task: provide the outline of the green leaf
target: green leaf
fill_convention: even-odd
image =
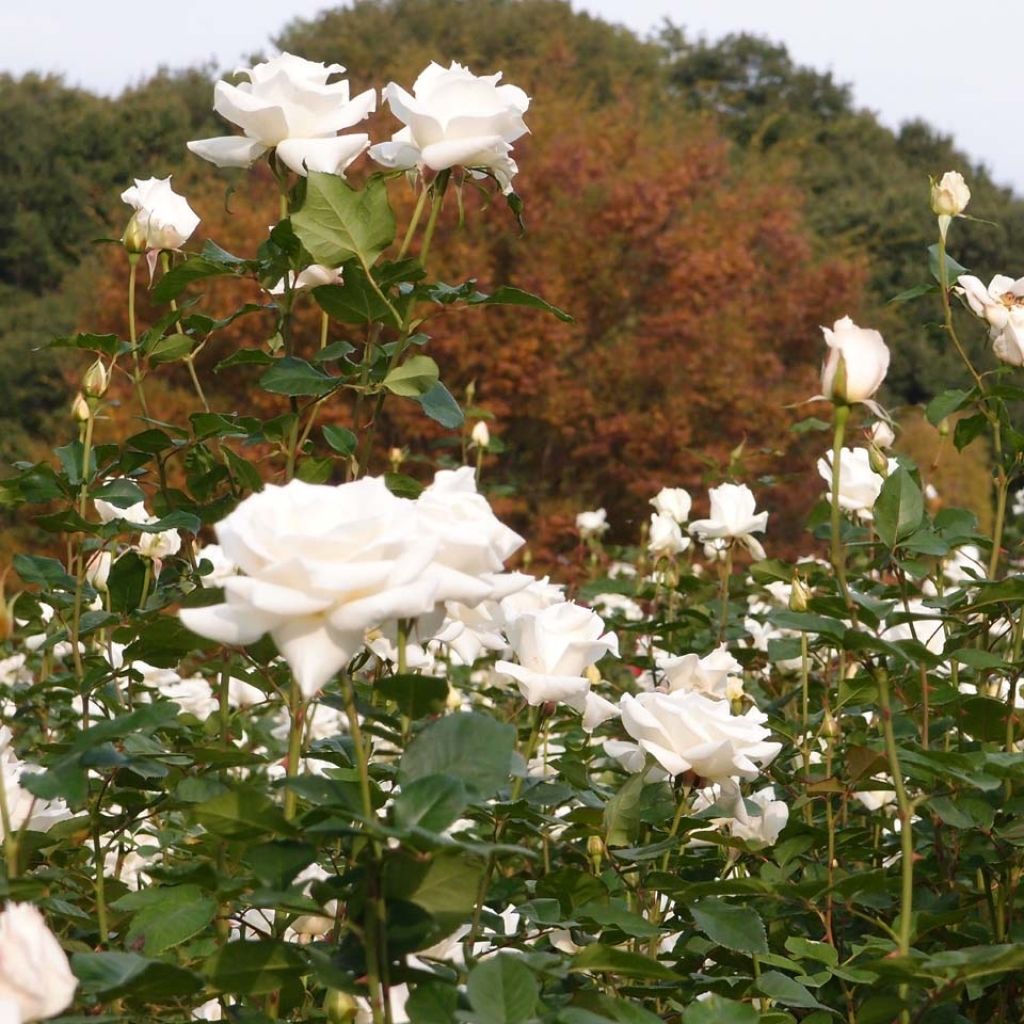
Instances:
[[[528,307],[550,313],[563,322],[570,323],[575,322],[574,317],[538,296],[518,288],[510,286],[500,286],[491,294],[481,298],[472,295],[467,301],[472,305],[511,305]]]
[[[384,696],[396,703],[401,713],[414,720],[421,718],[429,714],[437,714],[444,710],[449,690],[447,680],[442,677],[405,674],[382,678],[374,688]]]
[[[953,438],[955,447],[960,451],[969,446],[973,441],[984,433],[988,426],[988,421],[984,414],[979,413],[960,419],[955,424]]]
[[[358,442],[358,438],[351,430],[339,426],[325,425],[322,429],[323,436],[332,449],[340,454],[347,456],[351,455],[355,452]]]
[[[449,1024],[456,1019],[455,1014],[458,1003],[458,991],[453,984],[448,984],[438,981],[418,982],[406,1003],[405,1009],[412,1024]]]
[[[640,772],[631,776],[619,790],[608,800],[603,813],[603,819],[606,836],[606,843],[610,846],[628,846],[632,844],[638,833],[640,822],[640,799],[644,784],[644,773]]]
[[[280,989],[288,980],[298,978],[303,972],[305,961],[301,954],[293,945],[271,940],[230,942],[206,961],[204,971],[213,987],[222,992],[244,995],[261,995]]]
[[[163,276],[152,292],[153,300],[158,303],[166,303],[178,297],[187,286],[196,281],[211,277],[227,275],[235,273],[235,267],[225,262],[218,261],[202,256],[192,256],[173,268]]]
[[[417,398],[430,392],[438,384],[439,372],[437,365],[433,359],[424,355],[414,355],[386,375],[382,385],[393,393],[404,397]]]
[[[961,409],[971,398],[971,392],[958,389],[952,389],[944,392],[930,401],[925,410],[926,417],[933,426],[938,426],[945,418]]]
[[[79,333],[74,335],[57,338],[48,344],[46,348],[73,348],[100,353],[112,358],[117,355],[127,351],[132,347],[129,343],[121,340],[113,334],[100,335],[89,333]]]
[[[273,364],[274,357],[261,349],[245,349],[238,350],[219,362],[214,368],[214,372],[218,373],[225,369],[239,365],[258,365],[263,366]]]
[[[382,322],[394,327],[398,326],[393,306],[384,301],[361,266],[351,261],[345,268],[343,283],[339,285],[324,285],[314,288],[312,293],[318,304],[330,317],[343,323],[354,324],[365,324]]]
[[[428,861],[401,853],[388,861],[385,870],[384,888],[388,899],[414,903],[433,918],[441,932],[450,932],[471,916],[475,907],[477,889],[484,872],[482,865],[467,858],[462,852],[438,853]]]
[[[968,272],[968,269],[961,265],[946,252],[945,256],[946,278],[946,286],[952,286],[961,275]],[[929,269],[934,279],[941,284],[942,280],[939,257],[940,246],[936,243],[928,247],[928,257]]]
[[[197,821],[209,831],[222,836],[233,838],[242,838],[265,834],[284,827],[284,819],[279,809],[265,792],[255,789],[243,789],[239,788],[219,795],[196,806],[193,811]]]
[[[447,774],[461,779],[471,793],[481,797],[489,797],[508,780],[515,739],[515,728],[486,715],[470,712],[453,714],[433,722],[416,737],[406,750],[399,763],[399,782],[404,787],[415,780],[432,775]]]
[[[712,993],[708,999],[692,1002],[683,1013],[682,1024],[757,1024],[760,1019],[758,1012],[748,1004],[740,1003]]]
[[[799,982],[777,971],[769,971],[762,974],[760,978],[755,982],[755,988],[763,994],[787,1006],[816,1009],[827,1009],[810,992],[806,987]]]
[[[203,896],[197,885],[185,885],[158,889],[165,895],[163,899],[148,906],[134,916],[125,942],[134,949],[140,946],[146,954],[157,955],[189,939],[208,926],[217,913],[217,903],[213,898]]]
[[[679,980],[679,975],[664,964],[645,955],[594,942],[572,958],[570,970],[586,972],[605,972],[631,977],[665,980]]]
[[[411,828],[418,827],[438,834],[458,819],[468,802],[465,786],[461,780],[450,775],[433,775],[417,779],[404,788],[395,800],[394,809],[395,822],[401,828]]]
[[[153,365],[172,362],[184,358],[191,352],[194,345],[194,339],[185,334],[177,333],[160,338],[147,348],[147,355],[149,362]]]
[[[499,954],[474,966],[467,979],[467,994],[477,1019],[483,1024],[521,1024],[533,1017],[539,997],[539,987],[533,974],[518,957],[507,954]]]
[[[427,416],[449,429],[459,429],[464,422],[464,415],[457,402],[442,382],[438,380],[430,389],[416,397]]]
[[[134,953],[108,952],[77,952],[71,958],[72,971],[79,980],[82,993],[108,999],[128,996],[149,1001],[186,996],[202,988],[202,981],[192,972],[165,962],[146,958]]]
[[[355,256],[367,269],[395,238],[395,219],[388,200],[386,184],[383,178],[372,176],[361,190],[356,190],[339,176],[310,171],[306,180],[306,195],[301,209],[291,216],[292,227],[304,247],[317,263],[337,268]]]
[[[688,907],[698,927],[715,943],[733,951],[750,954],[767,954],[768,950],[765,928],[760,916],[750,906],[738,906],[716,897],[707,897]]]
[[[793,956],[803,959],[811,959],[825,964],[830,967],[838,966],[838,954],[834,946],[827,943],[810,940],[796,936],[791,936],[785,940],[785,947]]]
[[[899,466],[884,482],[874,508],[875,528],[880,539],[891,549],[896,547],[900,541],[910,536],[920,527],[924,516],[924,504],[921,490],[911,474],[905,467]]]
[[[268,392],[292,397],[305,396],[323,396],[331,392],[340,384],[340,380],[329,375],[305,360],[295,357],[287,356],[279,359],[261,375],[259,385]]]

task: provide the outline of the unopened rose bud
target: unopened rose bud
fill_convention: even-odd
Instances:
[[[475,381],[470,381],[465,388],[465,399],[467,405],[472,405],[475,397]]]
[[[895,434],[890,425],[883,420],[878,420],[872,426],[870,430],[870,440],[880,448],[885,449],[891,448],[895,441]]]
[[[597,875],[600,871],[605,849],[603,840],[598,835],[591,835],[587,841],[587,853],[594,872]]]
[[[933,212],[938,216],[955,217],[962,213],[970,201],[971,193],[962,175],[955,171],[947,171],[938,182],[933,181],[931,187],[931,204]]]
[[[110,382],[110,373],[101,359],[97,359],[89,368],[83,377],[82,388],[85,395],[94,398],[101,398],[106,392]]]
[[[85,575],[86,580],[97,592],[106,593],[112,561],[112,557],[110,551],[96,551],[86,564]]]
[[[392,447],[389,451],[388,458],[392,472],[398,472],[401,465],[404,460],[404,453],[402,449],[397,447]]]
[[[485,449],[489,447],[490,441],[489,429],[486,422],[481,420],[476,423],[473,428],[471,434],[471,440],[477,447]]]
[[[139,223],[138,215],[137,214],[132,217],[127,226],[122,239],[123,244],[128,252],[136,255],[145,252],[147,239],[145,230]]]
[[[889,471],[889,460],[877,445],[873,442],[868,445],[868,454],[869,464],[873,472],[883,478],[887,478]]]
[[[329,989],[325,999],[324,1008],[327,1019],[331,1024],[344,1024],[355,1020],[359,1012],[359,1004],[354,996],[336,989]]]
[[[76,396],[72,404],[71,411],[72,417],[79,422],[85,423],[91,419],[92,413],[89,403],[85,396],[80,391]]]
[[[937,429],[940,437],[945,437],[949,435],[950,431],[950,425],[948,417],[941,419]]]
[[[838,738],[842,731],[838,720],[826,709],[824,716],[822,728],[825,735],[834,738]]]
[[[806,612],[810,596],[810,592],[799,576],[794,574],[792,581],[789,600],[789,610],[796,612]]]

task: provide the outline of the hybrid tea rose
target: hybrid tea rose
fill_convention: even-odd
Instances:
[[[759,541],[753,537],[753,533],[763,533],[767,527],[768,512],[756,512],[756,503],[754,495],[747,486],[727,483],[709,490],[711,513],[708,519],[694,521],[690,528],[706,542],[723,541],[736,541],[747,547],[753,557],[758,560],[765,559],[765,551]]]
[[[27,1024],[53,1017],[61,1013],[71,1004],[78,983],[71,971],[67,956],[37,908],[28,903],[10,903],[0,915],[0,1019]]]
[[[436,172],[459,166],[467,168],[473,176],[493,175],[506,194],[512,191],[511,181],[519,169],[511,155],[513,142],[529,131],[523,118],[531,100],[522,89],[509,84],[499,85],[502,73],[479,77],[454,60],[448,69],[433,62],[415,80],[412,95],[393,81],[382,92],[392,112],[406,126],[393,136],[391,141],[374,145],[370,150],[371,157],[385,167],[401,169],[428,168]]]
[[[121,199],[136,211],[125,235],[125,243],[132,251],[143,252],[180,249],[198,227],[200,220],[184,197],[174,192],[171,186],[171,177],[163,179],[135,179],[135,184],[121,193]]]
[[[841,404],[869,403],[883,382],[889,366],[890,352],[879,331],[859,327],[847,316],[835,322],[832,329],[821,327],[829,350],[822,368],[822,389],[824,397]]]
[[[974,275],[961,275],[957,282],[957,292],[965,297],[973,312],[988,323],[994,354],[1002,361],[1015,366],[1024,365],[1024,278],[1015,280],[1005,275],[996,275],[987,287]]]
[[[328,82],[329,78],[346,70],[342,65],[313,62],[285,52],[270,60],[235,72],[249,79],[236,86],[222,80],[215,85],[213,109],[243,130],[243,135],[189,141],[188,150],[220,167],[247,167],[271,148],[282,162],[295,173],[304,176],[308,170],[340,175],[369,145],[369,135],[362,133],[339,135],[339,131],[357,125],[376,109],[376,90],[368,90],[351,99],[348,80]]]

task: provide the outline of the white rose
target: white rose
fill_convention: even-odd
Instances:
[[[167,531],[142,533],[135,547],[140,556],[154,560],[159,561],[178,553],[181,547],[181,538],[178,530],[172,529]]]
[[[994,354],[1002,361],[1015,366],[1024,365],[1024,278],[1015,280],[1005,275],[996,275],[987,287],[974,275],[962,275],[958,280],[956,289],[967,301],[973,312],[988,322]]]
[[[881,638],[887,641],[916,640],[925,646],[931,654],[938,656],[944,654],[945,640],[945,629],[944,622],[935,616],[935,609],[927,608],[920,599],[911,599],[905,606],[897,604],[892,614],[909,613],[911,620],[891,625],[881,634]]]
[[[731,687],[732,677],[742,673],[742,666],[728,651],[724,643],[703,658],[693,653],[659,661],[669,691],[686,691],[697,692],[716,699],[730,699],[730,686],[735,693],[735,686]],[[742,693],[742,681],[740,681],[740,693]]]
[[[512,190],[511,181],[518,169],[511,155],[513,142],[528,131],[523,118],[530,102],[529,97],[515,85],[499,85],[501,72],[488,76],[477,76],[455,61],[446,69],[433,62],[415,80],[412,95],[396,83],[390,82],[383,92],[392,112],[405,126],[388,141],[370,148],[370,156],[385,167],[407,169],[428,167],[435,172],[462,165],[477,177],[482,172],[492,173],[507,194]]]
[[[962,175],[955,171],[947,171],[938,182],[933,182],[931,188],[931,204],[933,212],[940,216],[953,217],[960,215],[967,206],[971,197],[970,191]]]
[[[28,903],[10,903],[0,915],[0,1005],[13,1004],[17,1007],[19,1024],[38,1021],[58,1015],[71,1004],[78,983],[71,971],[67,956],[37,908]]]
[[[439,578],[428,571],[438,547],[437,537],[424,532],[411,501],[393,496],[380,478],[367,478],[340,486],[314,485],[295,480],[283,486],[270,485],[245,500],[215,528],[225,556],[237,565],[243,574],[223,579],[226,603],[181,610],[182,622],[196,633],[226,644],[248,645],[269,631],[307,698],[316,693],[362,646],[365,631],[386,621],[422,616],[434,607]]]
[[[112,563],[112,554],[108,551],[101,550],[95,552],[88,560],[85,570],[85,580],[97,591],[103,593],[107,592],[107,586]]]
[[[284,295],[289,285],[292,291],[298,291],[316,288],[320,286],[342,284],[343,276],[340,270],[319,264],[313,264],[298,273],[291,271],[267,291],[269,295]]]
[[[152,517],[146,508],[144,502],[139,502],[124,508],[119,507],[103,499],[94,499],[94,508],[102,523],[106,524],[115,520],[120,519],[133,524],[145,524],[152,521]]]
[[[745,545],[757,561],[766,558],[762,545],[751,534],[765,532],[769,513],[765,512],[757,513],[755,497],[747,486],[726,483],[709,490],[711,513],[708,519],[692,522],[691,529],[705,541],[734,540]],[[706,557],[712,558],[705,549]]]
[[[890,357],[889,350],[878,330],[859,328],[848,316],[836,321],[832,329],[821,327],[829,350],[822,368],[822,388],[824,397],[834,401],[850,404],[870,401],[881,385],[887,373]]]
[[[666,557],[670,558],[686,550],[690,544],[690,539],[683,536],[679,523],[671,514],[663,512],[656,512],[651,514],[648,544],[648,551],[656,557]]]
[[[606,516],[606,512],[604,508],[579,512],[575,520],[576,527],[583,539],[598,538],[606,532],[609,527]]]
[[[671,488],[665,487],[649,502],[655,509],[657,513],[669,516],[679,524],[685,523],[689,518],[692,505],[692,498],[688,491],[682,488]]]
[[[494,595],[496,581],[490,575],[501,573],[506,559],[525,543],[524,539],[502,523],[495,515],[486,498],[477,492],[474,468],[466,466],[456,470],[443,470],[436,473],[433,483],[422,492],[415,503],[418,534],[436,541],[436,552],[429,572],[437,581],[437,601],[456,601],[471,606]]]
[[[213,693],[210,684],[202,677],[192,677],[185,679],[180,679],[169,685],[161,687],[162,696],[178,704],[184,712],[193,716],[203,722],[218,710],[219,700]]]
[[[782,744],[768,741],[769,731],[762,725],[768,717],[752,706],[744,715],[732,715],[728,702],[711,699],[699,693],[679,690],[671,693],[651,692],[623,696],[620,701],[622,720],[627,733],[672,776],[691,771],[700,777],[713,781],[722,781],[734,776],[750,779],[757,777],[759,770],[778,754]]]
[[[135,185],[122,192],[121,199],[136,210],[130,230],[139,246],[139,250],[177,250],[190,238],[201,221],[184,197],[174,192],[169,177],[165,179],[135,179]]]
[[[284,53],[270,60],[235,72],[250,79],[236,86],[222,80],[215,86],[214,110],[243,130],[243,135],[191,141],[187,145],[192,152],[220,167],[248,167],[268,149],[274,149],[278,157],[295,173],[305,175],[307,170],[340,174],[369,146],[368,134],[337,135],[340,130],[354,126],[376,109],[376,91],[371,89],[352,99],[347,79],[327,84],[333,74],[345,72],[340,64],[327,65]]]
[[[500,610],[505,622],[509,622],[519,615],[529,612],[538,612],[565,601],[564,585],[551,583],[548,576],[539,579],[532,578],[525,586],[506,596],[498,598],[500,605]]]
[[[884,479],[871,468],[868,448],[853,449],[843,448],[840,459],[839,504],[841,508],[855,514],[865,522],[873,519],[873,507],[880,493]],[[833,453],[829,451],[817,463],[818,474],[831,486]],[[888,459],[889,472],[895,471],[898,466],[895,459]],[[830,489],[827,493],[827,500],[831,503],[832,495]]]
[[[471,440],[477,447],[487,449],[490,444],[490,435],[488,426],[486,421],[481,420],[476,423],[471,432]]]
[[[592,606],[600,614],[606,616],[619,615],[627,621],[632,622],[644,621],[645,615],[641,606],[634,600],[623,594],[610,592],[595,595],[590,602]]]
[[[538,612],[523,613],[511,621],[507,628],[508,638],[519,664],[499,660],[495,666],[497,671],[514,679],[527,702],[534,706],[549,701],[565,703],[583,714],[591,682],[583,675],[587,668],[608,653],[619,654],[616,634],[605,632],[605,624],[598,614],[572,602],[563,602]]]
[[[870,439],[879,449],[887,449],[892,447],[895,442],[895,434],[891,426],[885,420],[877,420],[872,425],[870,429]]]
[[[740,795],[733,808],[733,817],[729,825],[730,831],[734,837],[768,846],[774,845],[788,822],[789,816],[789,807],[784,801],[776,799],[774,787],[768,786],[745,799]],[[748,807],[750,803],[754,804],[760,813],[751,813]]]

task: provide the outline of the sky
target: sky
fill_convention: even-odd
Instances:
[[[645,34],[669,18],[695,35],[714,39],[733,31],[751,31],[785,43],[798,62],[833,72],[840,81],[851,83],[857,104],[875,111],[887,125],[895,127],[905,120],[919,116],[953,137],[972,157],[985,163],[997,180],[1024,195],[1024,132],[1016,131],[1016,98],[1024,93],[1024,61],[1020,60],[1016,26],[1020,19],[1019,0],[981,0],[977,22],[959,0],[769,0],[574,0],[574,6]],[[309,18],[338,4],[323,0],[179,0],[166,4],[140,4],[135,0],[50,0],[45,5],[21,0],[0,0],[0,70],[20,74],[30,70],[61,71],[69,82],[111,95],[143,79],[159,65],[178,67],[211,61],[221,68],[233,68],[246,54],[269,49],[269,40],[293,17]]]

